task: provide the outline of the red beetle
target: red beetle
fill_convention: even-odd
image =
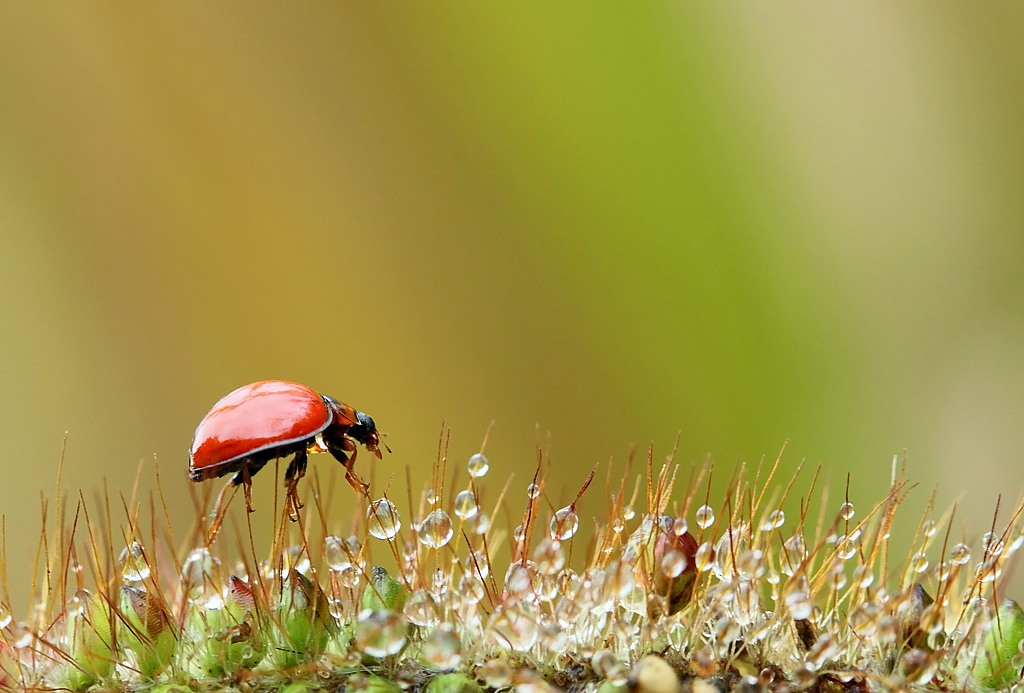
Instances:
[[[295,490],[297,481],[305,474],[308,450],[320,448],[319,441],[346,469],[346,479],[357,492],[365,493],[368,487],[353,470],[358,442],[381,459],[379,434],[371,417],[301,384],[275,380],[250,383],[235,390],[217,402],[197,426],[191,446],[189,466],[190,478],[195,482],[235,474],[229,486],[243,485],[247,507],[251,513],[251,478],[271,460],[294,454],[285,476],[289,502],[296,511],[300,506]]]

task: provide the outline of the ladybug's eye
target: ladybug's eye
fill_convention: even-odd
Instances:
[[[357,422],[364,428],[368,431],[371,432],[375,431],[375,425],[373,419],[369,416],[361,412],[357,411],[356,416]]]

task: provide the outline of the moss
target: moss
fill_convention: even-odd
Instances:
[[[736,475],[727,499],[716,506],[694,488],[676,489],[673,466],[647,472],[645,509],[636,512],[622,485],[606,490],[607,512],[598,518],[576,518],[576,500],[566,507],[546,496],[540,472],[520,503],[505,498],[518,527],[493,525],[477,504],[489,494],[479,456],[473,456],[465,486],[446,500],[425,491],[417,507],[403,509],[362,498],[354,536],[331,535],[346,519],[327,514],[316,488],[299,523],[281,517],[269,555],[258,561],[249,542],[210,536],[204,508],[188,547],[172,547],[155,531],[149,547],[131,540],[112,569],[119,537],[138,537],[135,506],[121,529],[108,534],[91,525],[84,505],[49,545],[48,565],[66,567],[56,582],[43,584],[27,620],[5,623],[0,657],[5,688],[86,690],[189,691],[425,690],[429,693],[472,693],[497,689],[620,691],[816,691],[1009,689],[1020,681],[1024,612],[1012,601],[994,609],[1005,565],[1024,543],[1017,521],[984,537],[978,548],[956,541],[927,515],[919,521],[899,519],[906,480],[896,482],[890,495],[861,514],[847,501],[812,525],[763,500],[785,495]],[[917,539],[903,567],[885,564],[890,538],[899,531]],[[578,526],[597,527],[588,544],[575,535]],[[375,557],[394,561],[391,571],[372,564]],[[400,512],[411,522],[400,532]],[[436,475],[451,478],[441,462]]]

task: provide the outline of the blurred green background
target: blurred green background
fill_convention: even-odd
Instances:
[[[716,461],[721,489],[736,462],[775,456],[786,439],[789,470],[804,458],[841,487],[851,472],[851,499],[867,507],[885,494],[893,455],[906,452],[921,504],[938,484],[940,506],[958,499],[974,540],[987,530],[998,493],[1015,502],[1024,480],[1024,284],[1024,6],[1018,3],[809,5],[314,3],[110,3],[0,4],[0,336],[4,483],[0,485],[13,597],[24,600],[41,521],[40,497],[52,495],[64,432],[68,432],[64,485],[86,496],[129,494],[141,463],[143,490],[152,488],[155,455],[174,514],[183,525],[192,516],[185,465],[193,428],[212,403],[236,386],[267,377],[301,381],[373,415],[395,453],[377,465],[375,486],[404,490],[407,465],[417,488],[428,482],[442,420],[453,428],[451,458],[461,468],[493,419],[489,503],[511,471],[515,498],[529,481],[538,439],[552,454],[551,503],[566,504],[595,462],[621,470],[631,445],[653,444],[660,460],[681,431],[678,462]],[[257,522],[269,522],[273,478],[256,487]],[[596,489],[585,499],[592,511],[605,505]],[[357,499],[338,493],[346,518]]]

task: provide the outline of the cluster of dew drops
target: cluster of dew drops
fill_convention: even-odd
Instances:
[[[901,584],[888,588],[876,581],[877,566],[864,558],[870,553],[869,538],[876,544],[890,539],[887,523],[856,523],[853,503],[841,504],[832,527],[823,538],[808,540],[800,529],[784,537],[787,518],[783,509],[773,509],[754,524],[740,517],[717,524],[714,507],[704,504],[694,511],[695,552],[671,548],[652,567],[656,578],[644,580],[637,569],[639,558],[656,535],[690,535],[687,518],[644,514],[632,533],[625,531],[637,514],[628,504],[607,517],[610,540],[598,541],[582,575],[569,567],[563,546],[581,526],[574,503],[556,510],[529,556],[511,562],[498,598],[486,590],[491,563],[484,551],[471,542],[469,555],[460,560],[451,549],[451,569],[437,554],[425,561],[420,548],[437,551],[450,544],[457,530],[469,538],[487,536],[492,521],[478,503],[476,488],[489,469],[488,459],[480,452],[468,459],[469,485],[451,499],[452,519],[433,490],[424,493],[425,513],[409,526],[415,537],[398,546],[402,520],[397,506],[385,496],[371,501],[366,512],[366,531],[373,539],[396,543],[402,570],[412,591],[400,614],[359,612],[354,643],[362,653],[380,657],[401,652],[407,643],[409,623],[423,627],[422,656],[439,670],[459,666],[477,642],[530,654],[542,661],[554,661],[565,651],[590,661],[597,675],[623,683],[629,666],[659,638],[703,661],[728,659],[740,643],[750,651],[767,653],[808,682],[826,664],[869,669],[887,647],[896,651],[906,636],[904,615],[925,580],[941,585],[961,577],[959,589],[945,590],[941,600],[925,608],[921,621],[931,655],[906,665],[908,680],[925,685],[941,666],[954,666],[939,655],[947,651],[971,658],[996,610],[980,588],[999,579],[1006,559],[1024,544],[1019,528],[1009,541],[991,531],[982,538],[982,559],[970,571],[971,547],[956,542],[942,560],[932,563],[927,555],[938,528],[932,519],[922,523],[923,541],[907,562]],[[198,548],[184,560],[182,575],[188,600],[211,609],[223,606],[227,588],[217,588],[220,563],[207,548]],[[333,585],[355,591],[368,576],[359,538],[326,536],[322,552]],[[703,590],[693,607],[669,618],[650,618],[651,585],[661,579],[678,580],[689,570]],[[149,577],[149,564],[143,548],[134,541],[120,554],[124,582],[135,585]],[[508,678],[507,666],[485,656],[477,663],[486,681],[498,687]],[[354,615],[337,590],[329,593],[330,613],[339,620]],[[309,572],[309,560],[301,546],[288,549],[289,569]],[[793,621],[807,621],[814,642],[797,642]],[[525,550],[527,529],[520,524],[510,535]],[[525,492],[532,503],[542,490],[533,482]],[[280,567],[260,565],[261,574],[272,577]],[[0,625],[10,621],[9,613],[0,611]],[[478,607],[490,595],[489,608]]]

